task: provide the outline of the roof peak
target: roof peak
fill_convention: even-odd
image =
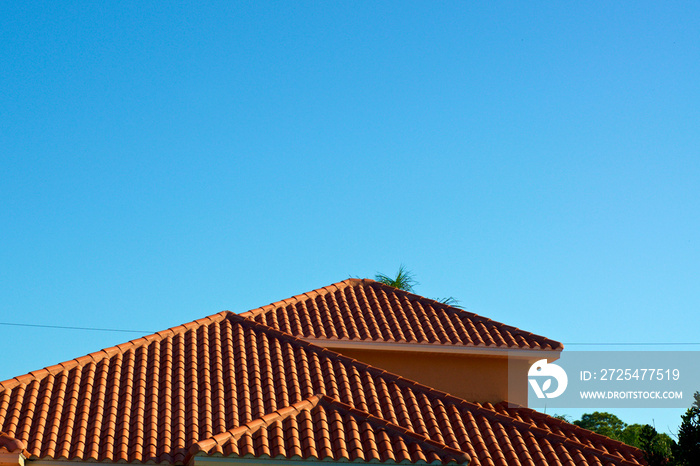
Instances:
[[[369,279],[350,278],[345,280],[244,312],[239,315],[305,338],[320,340],[342,340],[376,342],[407,342],[518,349],[540,349],[562,351],[563,345],[559,342],[426,297]]]
[[[243,312],[238,315],[243,315],[247,317],[257,315],[282,306],[285,306],[303,299],[311,299],[322,294],[343,289],[348,286],[354,286],[365,283],[367,284],[378,283],[371,279],[349,278],[348,279],[306,292],[302,293],[253,309]]]

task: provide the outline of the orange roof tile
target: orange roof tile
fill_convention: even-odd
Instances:
[[[563,345],[559,342],[518,329],[466,311],[367,279],[350,279],[247,312],[241,315],[276,329],[310,340],[334,340],[423,344],[518,349],[563,350]]]
[[[349,358],[235,314],[225,312],[0,383],[0,431],[24,443],[30,458],[143,463],[147,462],[184,464],[193,453],[320,458],[325,455],[350,461],[357,456],[357,434],[361,437],[364,458],[417,462],[424,457],[426,462],[461,462],[468,456],[471,465],[566,464],[642,465],[641,451],[524,408],[474,404]],[[320,425],[337,430],[299,435],[298,422],[311,422],[322,413],[327,417]],[[365,432],[362,425],[373,431],[373,439]],[[388,437],[376,437],[382,428]],[[319,453],[319,444],[330,450]]]
[[[263,458],[280,458],[350,461],[445,464],[454,463],[467,464],[470,458],[463,452],[414,433],[404,428],[323,395],[315,395],[241,426],[197,443],[189,450],[193,454]]]
[[[23,454],[28,457],[28,453],[26,451],[26,445],[21,441],[3,432],[0,432],[0,453],[14,453]]]

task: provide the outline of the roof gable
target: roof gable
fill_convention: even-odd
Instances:
[[[436,458],[448,462],[455,449],[469,456],[472,465],[509,464],[555,464],[578,459],[587,464],[640,464],[641,451],[523,408],[515,410],[471,403],[359,362],[235,314],[226,312],[0,383],[0,431],[25,443],[31,458],[104,461],[185,463],[199,443],[244,426],[250,431],[252,423],[315,396],[323,396],[322,408],[340,413],[345,405],[358,412],[343,415],[356,419],[362,413],[370,413],[383,422],[414,434],[418,445],[425,451],[421,438],[446,446]],[[345,459],[342,448],[333,454]]]
[[[367,279],[350,279],[247,312],[241,315],[273,328],[310,340],[407,343],[440,347],[451,346],[546,350],[560,351],[564,348],[561,343],[460,309]]]

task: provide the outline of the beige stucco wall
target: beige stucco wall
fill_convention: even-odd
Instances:
[[[527,407],[527,372],[530,363],[525,360],[517,362],[516,372],[520,376],[510,381],[513,385],[509,397],[508,357],[502,356],[461,355],[437,353],[334,348],[329,348],[356,359],[465,399],[471,401],[498,403],[505,400],[522,405]]]

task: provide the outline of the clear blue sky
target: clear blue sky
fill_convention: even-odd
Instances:
[[[700,7],[694,2],[273,2],[15,2],[0,3],[0,321],[155,331],[228,309],[239,312],[354,276],[369,277],[407,265],[421,282],[416,292],[429,297],[455,296],[471,311],[565,342],[699,342],[700,266]],[[139,334],[38,329],[0,325],[1,380],[131,339]],[[621,413],[626,422],[647,422],[648,413]],[[654,413],[654,419],[666,416],[671,424],[681,413]]]

